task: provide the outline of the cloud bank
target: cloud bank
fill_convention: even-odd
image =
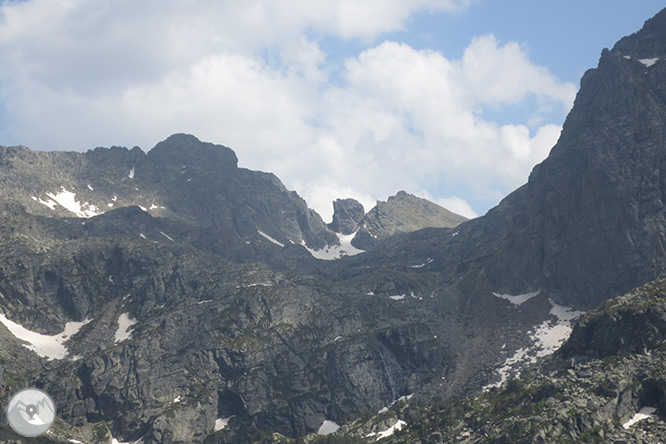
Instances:
[[[30,0],[0,3],[0,116],[0,144],[20,143],[38,149],[86,150],[96,146],[137,145],[147,149],[174,132],[189,132],[204,140],[229,146],[237,152],[241,166],[274,172],[291,188],[296,189],[324,218],[330,218],[333,198],[356,197],[369,209],[375,202],[402,189],[432,199],[468,217],[485,210],[469,202],[495,202],[525,181],[534,164],[544,159],[559,135],[560,126],[543,121],[543,115],[552,108],[570,109],[577,88],[557,80],[546,68],[533,65],[525,48],[514,42],[501,42],[489,34],[470,41],[461,59],[452,59],[435,50],[414,48],[401,42],[382,40],[385,33],[405,29],[414,13],[462,14],[472,0],[345,0],[334,2],[308,0],[223,2],[169,0],[137,2],[122,0]],[[529,121],[501,125],[485,114],[533,102]],[[365,49],[336,62],[336,54],[326,53],[321,43],[328,40],[362,42]]]

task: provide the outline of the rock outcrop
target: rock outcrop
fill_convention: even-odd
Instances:
[[[338,199],[333,202],[334,213],[332,218],[332,222],[328,224],[328,228],[340,234],[347,235],[354,233],[358,228],[361,221],[365,215],[365,211],[363,205],[359,202],[353,199],[347,198],[349,199]]]
[[[390,196],[386,202],[379,201],[362,219],[358,225],[358,231],[352,242],[353,246],[365,250],[369,250],[380,242],[397,234],[414,232],[424,228],[452,228],[467,220],[467,219],[425,199],[400,191],[394,196]]]

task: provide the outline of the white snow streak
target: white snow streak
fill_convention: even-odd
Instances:
[[[45,335],[29,330],[18,324],[10,320],[2,314],[0,314],[0,321],[16,338],[29,344],[21,344],[39,355],[49,360],[58,359],[64,359],[69,354],[63,343],[73,335],[77,333],[83,325],[87,324],[91,320],[87,319],[81,322],[67,322],[62,333],[51,336]]]
[[[284,247],[284,244],[283,244],[278,241],[260,230],[257,230],[258,234],[265,238],[274,244],[280,246],[280,247]]]
[[[47,193],[47,196],[69,211],[75,214],[79,217],[89,218],[100,214],[96,206],[86,202],[82,204],[76,200],[76,194],[68,191],[63,187],[61,192],[57,194]],[[40,199],[40,203],[51,207],[51,203],[43,202]]]
[[[498,298],[506,299],[515,305],[520,305],[530,299],[536,296],[540,293],[540,289],[539,291],[528,293],[518,295],[500,294],[495,292],[491,293]]]
[[[652,407],[643,407],[640,411],[633,416],[630,420],[623,424],[623,429],[628,429],[640,421],[648,418],[655,415],[656,408]]]
[[[366,252],[363,250],[358,249],[351,245],[352,240],[356,234],[356,232],[348,235],[344,235],[336,233],[341,245],[328,246],[318,250],[311,249],[306,245],[305,241],[301,241],[301,245],[305,247],[312,256],[318,259],[325,260],[334,260],[339,259],[344,256],[351,256]]]
[[[163,232],[161,231],[159,232],[169,240],[173,242],[175,242],[174,239],[173,239],[169,236]]]
[[[44,205],[48,207],[52,210],[54,210],[57,203],[50,199],[47,201],[42,200],[40,197],[40,199],[36,198],[38,197],[32,196],[32,199],[39,202],[39,203]]]
[[[138,322],[134,319],[130,319],[129,313],[122,313],[119,317],[118,322],[119,326],[114,335],[115,343],[118,343],[127,339],[131,336],[130,328]]]
[[[384,431],[380,432],[367,433],[366,437],[376,437],[377,442],[382,439],[393,435],[396,431],[400,431],[405,425],[407,425],[405,421],[399,420],[393,425]]]
[[[639,59],[638,61],[640,62],[648,68],[652,66],[658,61],[659,61],[659,58],[647,58],[645,59]]]
[[[397,295],[389,296],[390,299],[395,300],[402,300],[407,296],[404,294],[402,295]]]
[[[230,419],[234,417],[234,415],[231,416],[227,418],[220,418],[216,419],[214,429],[215,432],[225,429],[228,425]]]
[[[318,430],[317,434],[325,436],[325,435],[329,435],[338,431],[340,427],[338,424],[334,422],[329,420],[325,420],[322,424]]]
[[[135,173],[135,167],[134,165],[128,174],[129,179],[134,179]]]
[[[574,309],[559,305],[550,300],[552,307],[549,314],[557,319],[555,320],[547,320],[535,327],[534,332],[528,331],[529,338],[533,341],[532,345],[525,348],[520,348],[510,357],[506,359],[503,366],[497,370],[500,376],[500,381],[486,385],[482,390],[487,390],[493,387],[499,387],[506,381],[511,373],[515,373],[518,377],[520,374],[519,368],[525,365],[536,363],[538,358],[552,354],[558,349],[570,335],[572,331],[571,322],[580,317],[585,312],[573,310]]]
[[[406,402],[410,400],[414,395],[414,393],[411,393],[413,394],[403,396],[394,401],[390,404],[389,405],[384,407],[378,411],[378,415],[386,412],[397,403],[402,402]]]
[[[433,259],[429,258],[427,258],[426,262],[423,263],[418,265],[412,265],[408,267],[410,268],[421,268],[433,262]]]

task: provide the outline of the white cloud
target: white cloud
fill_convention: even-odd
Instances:
[[[572,106],[577,88],[571,84],[563,84],[550,74],[546,68],[532,64],[525,51],[518,43],[512,42],[503,45],[492,35],[476,37],[466,49],[462,59],[457,67],[457,82],[465,100],[470,106],[479,105],[491,105],[514,104],[523,101],[528,94],[534,94],[540,99],[558,102],[567,110]]]
[[[471,219],[478,217],[478,215],[471,207],[466,201],[456,196],[449,197],[435,199],[436,203],[446,208],[455,213]]]
[[[202,139],[235,148],[242,166],[274,172],[329,220],[336,197],[355,197],[370,210],[376,199],[384,200],[398,190],[430,192],[433,199],[464,215],[473,216],[470,200],[498,199],[525,181],[533,165],[543,159],[559,135],[559,127],[543,121],[542,111],[551,107],[570,107],[576,87],[558,81],[546,69],[532,64],[524,48],[514,43],[501,44],[492,35],[475,38],[458,61],[433,50],[418,50],[398,42],[371,43],[382,33],[401,29],[416,11],[453,12],[464,10],[470,0],[305,1],[250,0],[233,4],[198,0],[130,2],[126,0],[32,0],[0,5],[0,73],[0,95],[6,116],[0,137],[41,149],[86,149],[101,145],[139,145],[147,149],[173,132],[190,132]],[[363,39],[370,47],[344,62],[337,87],[328,82],[331,69],[317,40],[321,35]],[[504,126],[485,118],[482,109],[518,104],[533,96],[539,102],[528,121]]]

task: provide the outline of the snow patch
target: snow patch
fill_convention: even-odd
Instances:
[[[68,442],[76,444],[84,444],[80,441],[72,438],[70,438]]]
[[[145,240],[147,240],[146,236],[142,233],[139,233],[140,237],[144,239]]]
[[[301,245],[305,247],[312,256],[318,259],[325,260],[334,260],[339,259],[344,256],[353,256],[365,252],[365,250],[358,249],[351,245],[351,241],[352,241],[357,232],[347,235],[336,233],[341,245],[328,246],[318,250],[311,249],[306,245],[305,241],[301,240]]]
[[[236,415],[233,415],[227,418],[220,418],[216,419],[214,429],[215,432],[225,429],[228,425],[230,419],[234,417]]]
[[[200,301],[196,304],[201,305],[207,303],[214,302],[211,300],[203,300],[201,301]]]
[[[38,198],[33,196],[32,199],[39,202],[39,203],[48,207],[52,210],[54,210],[57,203],[50,199],[46,201],[45,201],[40,198],[39,200]]]
[[[148,212],[147,208],[141,205],[138,205],[139,208],[145,212]]]
[[[129,179],[134,179],[135,173],[135,166],[133,166],[128,174]]]
[[[638,422],[653,416],[657,409],[653,407],[643,407],[640,411],[633,416],[630,420],[623,424],[623,429],[628,429]]]
[[[67,322],[62,333],[51,336],[42,334],[29,330],[18,324],[10,320],[2,314],[0,314],[0,321],[19,340],[27,342],[22,345],[38,354],[40,357],[44,357],[49,360],[58,359],[64,359],[69,354],[64,344],[65,341],[80,330],[80,328],[92,320],[86,319],[81,322]]]
[[[540,293],[540,289],[539,291],[534,292],[517,295],[501,294],[495,292],[491,293],[498,298],[506,299],[515,305],[520,305],[530,299],[536,296]]]
[[[91,191],[94,191],[94,189],[91,184],[87,184],[87,188]]]
[[[622,57],[625,57],[623,58],[628,60],[631,59],[631,56],[627,55],[626,55]]]
[[[378,411],[378,414],[382,414],[386,412],[397,403],[402,402],[406,402],[410,400],[414,395],[414,393],[411,393],[413,394],[403,396],[394,401],[390,404],[389,405],[382,408],[382,409]]]
[[[270,241],[272,243],[281,247],[284,247],[284,244],[283,244],[265,233],[260,230],[257,230],[258,234]]]
[[[318,435],[322,435],[324,436],[329,435],[338,431],[340,427],[337,423],[334,422],[329,420],[324,420],[317,432]]]
[[[163,232],[161,231],[159,232],[169,240],[173,242],[175,242],[173,238],[172,238]]]
[[[261,286],[266,287],[270,287],[274,286],[270,283],[252,283],[250,284],[237,285],[236,287],[237,289],[241,288],[245,288]]]
[[[433,262],[433,259],[429,258],[427,258],[426,262],[423,263],[418,265],[412,265],[408,267],[410,268],[421,268]]]
[[[397,295],[389,296],[390,299],[395,300],[402,300],[407,296],[404,294],[402,295]]]
[[[101,214],[96,206],[86,202],[82,204],[76,200],[76,194],[68,191],[62,186],[62,190],[59,194],[47,193],[47,196],[69,211],[75,214],[79,217],[89,218]],[[40,198],[40,202],[50,207],[49,201],[42,202]]]
[[[533,341],[530,346],[518,349],[512,356],[506,359],[502,367],[497,370],[499,374],[500,378],[499,382],[489,384],[483,387],[484,392],[494,387],[500,387],[508,378],[510,374],[520,375],[520,368],[523,366],[536,363],[539,358],[552,354],[558,349],[570,335],[572,331],[571,323],[580,317],[584,312],[556,304],[551,300],[549,300],[551,304],[550,314],[552,318],[547,320],[535,327],[534,332],[528,331],[529,338]]]
[[[118,322],[119,326],[114,335],[115,343],[118,343],[125,340],[130,338],[131,334],[130,330],[133,325],[137,323],[137,320],[130,318],[129,313],[123,313],[118,317]]]
[[[637,60],[648,68],[652,66],[658,61],[659,61],[659,58],[646,58]]]
[[[407,425],[405,421],[399,419],[394,425],[390,427],[386,430],[381,432],[376,432],[368,433],[365,437],[376,437],[377,442],[382,439],[393,435],[396,431],[400,431],[403,427]]]

